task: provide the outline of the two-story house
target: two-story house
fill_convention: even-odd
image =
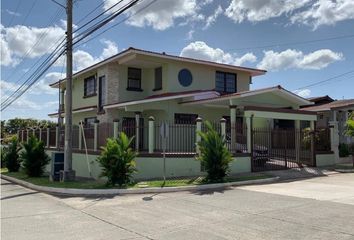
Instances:
[[[244,110],[257,107],[257,111],[266,111],[287,112],[291,109],[296,110],[301,106],[312,103],[278,86],[250,91],[250,85],[254,77],[266,74],[265,70],[242,67],[194,59],[147,51],[134,48],[130,48],[122,52],[76,73],[73,77],[73,123],[78,124],[80,120],[89,124],[97,119],[101,122],[111,122],[115,119],[119,119],[125,124],[133,124],[139,118],[141,124],[146,124],[148,117],[153,116],[156,120],[163,121],[167,120],[177,123],[193,123],[198,116],[211,121],[217,121],[223,117],[232,122],[236,119],[241,123],[244,116]],[[294,123],[280,117],[274,121],[267,117],[261,115],[262,119],[255,120],[256,126],[294,127]],[[65,90],[65,79],[49,85],[56,88],[61,86],[63,99]],[[57,118],[56,113],[49,115]],[[302,112],[296,112],[297,115],[302,115]],[[298,119],[307,120],[307,118],[300,118]]]

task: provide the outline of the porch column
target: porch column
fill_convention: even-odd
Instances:
[[[140,123],[139,125],[140,117],[141,112],[135,112],[135,120],[136,124],[135,129],[136,127],[135,136],[135,146],[137,153],[139,150],[139,146],[140,138],[139,129]]]
[[[226,134],[226,120],[225,118],[221,118],[220,121],[221,131],[221,135],[224,140],[225,140]]]
[[[39,141],[43,140],[42,139],[42,127],[39,127]]]
[[[252,149],[251,151],[252,145],[252,131],[253,125],[252,123],[253,119],[253,115],[249,116],[246,117],[247,133],[247,152],[250,153],[251,153]]]
[[[59,115],[58,120],[60,125],[64,124],[63,123],[63,119],[62,114],[64,111],[64,101],[65,97],[64,96],[65,90],[63,89],[61,89],[60,94],[60,103],[61,101],[59,108]]]
[[[51,147],[49,146],[50,138],[50,129],[51,128],[47,127],[47,134],[46,138],[48,139],[46,139],[47,143],[46,141],[47,148]]]
[[[32,128],[32,132],[34,137],[36,137],[35,130],[36,132],[36,128]]]
[[[334,153],[335,158],[335,162],[338,162],[339,158],[339,148],[338,150],[339,143],[339,139],[338,122],[336,121],[331,121],[329,122],[330,128],[330,133],[331,149]]]
[[[155,120],[153,116],[150,116],[149,119],[149,125],[148,134],[149,138],[147,139],[149,139],[148,146],[148,151],[149,153],[153,153],[154,151],[154,141],[155,143],[154,138],[155,140],[154,122]]]
[[[118,131],[119,121],[118,119],[114,119],[113,122],[113,136],[116,140],[118,137]]]
[[[83,127],[83,123],[81,120],[79,123],[79,135],[78,144],[79,146],[78,147],[80,151],[82,148],[82,141],[83,135],[82,131]]]
[[[23,144],[24,140],[24,130],[22,128],[21,133],[21,141]]]
[[[27,133],[27,137],[26,141],[28,144],[29,138],[29,129],[28,128],[26,129]]]
[[[199,154],[200,154],[200,150],[198,144],[201,140],[201,136],[197,133],[201,131],[202,131],[202,118],[198,117],[196,120],[196,153]]]
[[[298,162],[299,164],[300,158],[300,140],[301,142],[300,135],[300,120],[295,120],[295,148],[296,162]]]
[[[235,105],[231,105],[230,108],[230,115],[231,133],[231,151],[235,151],[236,153],[236,136],[237,132],[236,127],[236,118],[237,106]]]
[[[99,120],[95,120],[94,125],[94,151],[97,151],[98,147],[98,128]]]

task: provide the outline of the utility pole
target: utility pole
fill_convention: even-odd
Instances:
[[[67,4],[66,8],[67,14],[67,29],[66,36],[67,34],[66,49],[66,84],[65,107],[65,134],[64,157],[64,171],[62,175],[62,181],[67,181],[75,179],[75,172],[72,168],[72,64],[73,66],[72,59],[72,28],[73,18],[72,16],[73,0],[67,0]]]

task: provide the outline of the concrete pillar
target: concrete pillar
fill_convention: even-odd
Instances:
[[[29,138],[29,129],[28,128],[26,129],[27,133],[27,137],[26,141],[28,144]]]
[[[42,141],[42,127],[40,127],[39,130],[39,141]]]
[[[345,135],[346,143],[349,144],[351,143],[351,137],[346,135],[345,130],[344,130],[342,134],[343,134],[344,137]],[[346,124],[349,118],[349,113],[347,109],[346,111],[344,111],[345,116],[344,118],[345,124],[344,124],[346,127]]]
[[[198,117],[196,120],[196,150],[197,154],[200,154],[200,150],[198,144],[201,140],[201,136],[197,133],[202,131],[202,118]]]
[[[335,162],[338,162],[339,160],[339,152],[338,148],[339,144],[339,137],[338,122],[336,121],[331,121],[329,122],[330,128],[330,135],[331,147],[331,151],[333,151],[335,156]]]
[[[252,126],[253,128],[252,124],[253,116],[251,117],[246,117],[247,133],[247,152],[250,153],[251,153],[252,143]]]
[[[116,140],[118,137],[119,128],[118,130],[119,123],[119,120],[118,119],[114,119],[116,120],[113,120],[113,136]]]
[[[36,137],[35,130],[36,132],[36,128],[33,128],[32,131],[33,136]]]
[[[224,140],[226,137],[226,120],[225,118],[221,118],[220,121],[221,131],[221,135]]]
[[[233,105],[231,105],[230,108],[230,114],[231,132],[231,151],[235,151],[236,153],[236,143],[237,127],[236,122],[237,106]]]
[[[49,146],[50,138],[50,129],[48,126],[47,130],[47,134],[46,138],[47,136],[46,142],[47,140],[46,144],[47,148],[51,147]]]
[[[300,120],[295,120],[295,148],[296,162],[299,162],[300,160],[300,150],[301,144],[300,140],[301,142],[300,131],[301,131],[300,126]]]
[[[138,153],[139,150],[140,136],[139,131],[140,133],[140,114],[142,113],[138,112],[135,112],[135,122],[136,124],[135,129],[136,127],[135,136],[135,148]]]
[[[78,142],[78,143],[79,147],[78,145],[79,150],[82,150],[82,142],[83,134],[82,130],[83,128],[83,123],[81,120],[79,123],[79,131],[78,136],[79,134],[78,139],[79,137]]]
[[[22,128],[21,133],[21,141],[23,144],[24,140],[24,130]]]
[[[155,121],[154,117],[150,116],[149,119],[149,124],[148,135],[149,137],[148,142],[149,140],[148,145],[148,151],[149,153],[153,153],[154,151],[155,136],[153,135],[155,135],[154,126],[154,121]]]
[[[58,148],[59,148],[59,126],[56,126],[56,138],[54,139],[56,139],[55,143],[55,147]]]
[[[94,123],[94,151],[97,151],[98,147],[98,128],[99,120],[96,120]]]

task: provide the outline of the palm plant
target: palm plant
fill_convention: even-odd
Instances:
[[[21,150],[17,137],[13,137],[11,140],[11,141],[7,148],[3,148],[1,153],[5,155],[1,156],[4,158],[3,161],[4,164],[7,168],[9,172],[18,172],[21,165],[21,162],[19,156],[19,151]]]
[[[50,160],[48,156],[45,151],[44,141],[40,141],[34,136],[30,136],[28,142],[23,144],[23,150],[20,154],[20,157],[23,162],[23,167],[26,174],[30,177],[39,177],[43,175],[45,166],[49,163]]]
[[[200,153],[197,158],[202,164],[207,172],[207,176],[206,180],[210,182],[216,182],[223,181],[229,172],[229,164],[232,160],[232,155],[228,150],[226,146],[226,141],[212,126],[209,122],[205,122],[207,128],[207,132],[198,132],[201,138],[201,140],[198,144],[199,149]]]
[[[128,138],[126,134],[121,132],[117,139],[111,138],[107,139],[107,143],[106,146],[101,148],[102,150],[101,155],[96,159],[99,163],[103,170],[100,176],[107,177],[107,185],[113,185],[117,184],[121,186],[131,183],[132,174],[136,171],[136,166],[135,159],[137,155],[136,153],[130,146],[134,138]]]

